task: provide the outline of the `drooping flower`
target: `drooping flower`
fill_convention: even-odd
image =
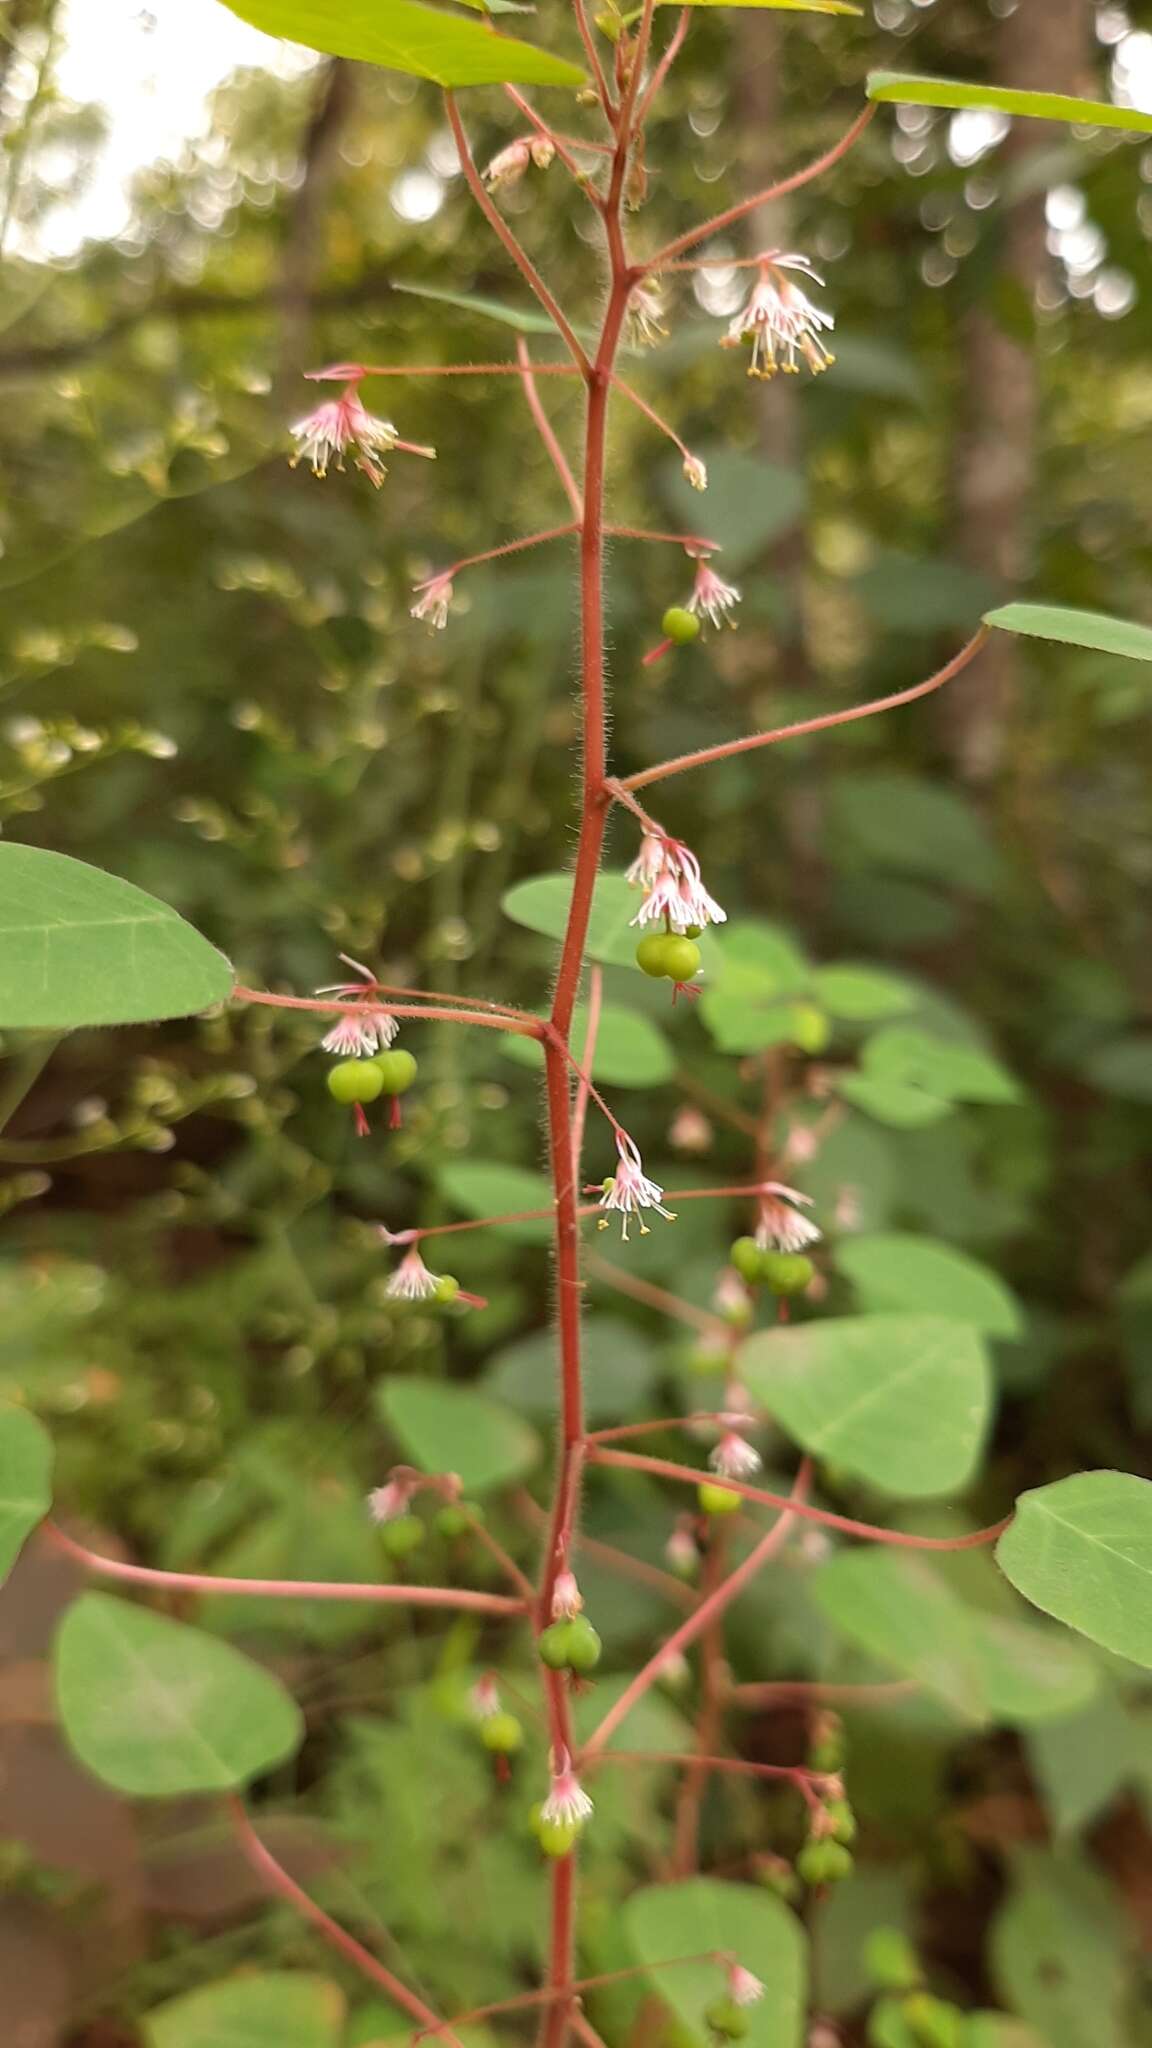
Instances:
[[[500,1694],[496,1678],[491,1673],[482,1675],[470,1690],[469,1704],[474,1717],[481,1721],[488,1719],[500,1711]]]
[[[688,1153],[705,1153],[710,1150],[714,1136],[713,1126],[703,1112],[693,1105],[683,1105],[676,1113],[668,1133],[669,1141],[676,1150]]]
[[[803,290],[785,274],[790,270],[821,286],[823,282],[805,256],[772,251],[759,258],[757,280],[745,305],[730,323],[720,345],[733,348],[751,342],[750,377],[770,378],[779,372],[798,373],[801,356],[814,375],[828,368],[835,361],[822,336],[834,327],[834,317],[812,303]]]
[[[701,556],[697,558],[697,566],[693,590],[686,609],[698,616],[703,616],[715,630],[726,624],[734,628],[736,621],[726,616],[740,600],[740,590],[724,581],[710,566],[706,557]]]
[[[392,1475],[384,1485],[373,1490],[366,1498],[371,1518],[376,1523],[383,1524],[392,1521],[407,1512],[415,1484],[413,1478],[402,1473]]]
[[[773,1183],[767,1192],[761,1194],[758,1218],[754,1234],[757,1245],[764,1250],[770,1249],[790,1253],[801,1252],[821,1239],[822,1231],[811,1219],[800,1213],[796,1205],[810,1206],[812,1198],[785,1186]]]
[[[557,1757],[548,1795],[542,1805],[539,1816],[543,1822],[580,1827],[593,1813],[593,1802],[583,1789],[574,1771],[567,1751],[561,1751]]]
[[[581,1613],[584,1603],[577,1580],[569,1570],[558,1573],[553,1586],[551,1610],[553,1620],[572,1619]]]
[[[627,338],[635,347],[654,346],[667,337],[668,329],[662,324],[665,310],[663,293],[654,279],[643,278],[630,289],[626,305]]]
[[[547,169],[555,157],[555,144],[549,136],[536,133],[530,136],[518,137],[498,152],[483,172],[483,181],[489,191],[494,192],[518,182],[530,165],[543,170]]]
[[[670,1569],[679,1576],[687,1577],[693,1575],[700,1561],[700,1553],[689,1523],[679,1522],[669,1535],[664,1547],[664,1557]]]
[[[640,1217],[640,1234],[647,1235],[649,1231],[640,1214],[642,1210],[653,1209],[667,1220],[675,1220],[675,1215],[662,1204],[663,1188],[645,1175],[639,1151],[633,1140],[622,1131],[618,1131],[616,1138],[618,1161],[616,1173],[603,1181],[600,1196],[600,1206],[607,1211],[619,1212],[622,1217],[622,1237],[627,1243],[629,1218]],[[598,1228],[605,1229],[610,1224],[607,1213],[599,1219]]]
[[[718,1314],[728,1319],[743,1322],[752,1318],[752,1298],[747,1286],[737,1271],[730,1265],[722,1270],[712,1296],[712,1305]]]
[[[415,587],[416,603],[410,608],[410,616],[415,619],[428,621],[431,630],[444,630],[453,596],[453,581],[449,574],[440,574]]]
[[[377,983],[370,969],[342,953],[341,959],[355,970],[362,980],[325,986],[316,990],[317,996],[333,996],[356,1003],[357,1007],[340,1016],[321,1041],[322,1049],[340,1058],[367,1057],[390,1046],[398,1034],[399,1022],[388,1010],[371,998]]]
[[[431,1272],[423,1261],[418,1245],[413,1245],[389,1278],[385,1291],[387,1298],[417,1302],[435,1297],[439,1284],[439,1277]]]
[[[736,1429],[727,1429],[709,1456],[709,1466],[721,1477],[732,1479],[745,1479],[761,1469],[762,1461],[759,1454]]]
[[[698,859],[687,846],[670,838],[647,835],[642,843],[640,855],[627,872],[628,881],[639,880],[646,893],[632,924],[643,925],[664,919],[674,926],[685,927],[724,923],[727,914],[704,887]]]
[[[745,2007],[755,2003],[764,1995],[764,1983],[750,1971],[735,1961],[730,1961],[727,1966],[727,1994],[738,2007]]]
[[[368,412],[359,396],[358,377],[354,377],[336,399],[326,400],[289,429],[296,443],[291,466],[306,459],[317,477],[325,477],[332,460],[343,471],[345,454],[351,449],[357,467],[379,488],[387,472],[380,458],[396,448],[434,460],[436,449],[402,441],[394,424]]]
[[[708,481],[706,464],[700,458],[686,450],[683,460],[683,474],[686,480],[693,489],[703,493],[707,488]]]

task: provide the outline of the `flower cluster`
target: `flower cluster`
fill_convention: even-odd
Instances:
[[[834,327],[834,317],[812,303],[803,290],[784,273],[792,271],[821,286],[823,282],[804,255],[771,251],[759,258],[758,278],[745,305],[732,320],[720,346],[732,348],[751,343],[750,377],[769,379],[779,372],[798,373],[800,356],[815,375],[835,362],[822,336]]]
[[[797,1205],[811,1206],[812,1198],[784,1185],[772,1183],[769,1191],[761,1195],[754,1237],[759,1249],[792,1253],[801,1252],[821,1240],[822,1232],[812,1220],[801,1213]]]
[[[361,976],[361,981],[328,985],[315,991],[318,996],[332,996],[355,1003],[356,1007],[340,1016],[321,1041],[322,1049],[338,1058],[367,1058],[391,1046],[400,1028],[395,1017],[373,998],[377,984],[370,969],[346,955],[339,956]]]
[[[305,459],[317,477],[325,477],[333,460],[340,471],[345,468],[344,456],[351,450],[356,466],[379,488],[388,472],[380,457],[396,449],[435,460],[435,449],[402,441],[394,424],[368,412],[359,395],[360,370],[358,365],[341,365],[313,374],[319,378],[346,375],[350,378],[337,398],[324,401],[310,413],[298,420],[290,430],[296,444],[291,466]]]
[[[726,922],[727,914],[704,887],[699,860],[686,845],[658,832],[647,832],[643,838],[639,853],[627,871],[627,881],[642,888],[644,898],[631,924],[640,926],[664,920],[669,928],[683,930]]]
[[[616,1173],[606,1178],[599,1189],[601,1206],[605,1211],[621,1213],[622,1219],[622,1238],[627,1243],[629,1220],[640,1216],[642,1210],[653,1209],[667,1220],[675,1220],[675,1214],[662,1204],[663,1188],[645,1175],[639,1151],[633,1140],[618,1129],[616,1136],[618,1163]],[[599,1220],[598,1228],[605,1229],[609,1224],[609,1217],[606,1213]],[[648,1235],[648,1227],[641,1218],[639,1224],[641,1235]]]
[[[518,182],[531,165],[545,171],[555,158],[556,147],[550,136],[535,133],[529,136],[518,137],[497,153],[483,172],[483,181],[489,191],[494,192]]]

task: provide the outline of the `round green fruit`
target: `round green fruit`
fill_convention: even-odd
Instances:
[[[401,1095],[411,1087],[416,1078],[418,1069],[415,1057],[405,1049],[378,1051],[372,1062],[381,1076],[381,1091],[391,1095]]]
[[[664,975],[680,984],[690,981],[699,968],[701,956],[699,947],[694,941],[685,937],[672,936],[666,939],[664,957]]]
[[[752,1236],[742,1236],[733,1242],[729,1251],[729,1262],[740,1276],[748,1283],[755,1283],[761,1278],[761,1263],[763,1255],[760,1247]]]
[[[833,1839],[845,1845],[850,1845],[855,1841],[858,1831],[857,1821],[851,1805],[846,1799],[840,1798],[828,1802],[826,1809],[827,1815],[833,1823]]]
[[[814,1264],[805,1254],[774,1251],[762,1251],[759,1256],[760,1279],[777,1295],[792,1296],[803,1293],[809,1285],[814,1275]]]
[[[902,2010],[905,2024],[921,2048],[959,2048],[964,2034],[963,2016],[959,2009],[925,1991],[915,1991],[905,1999]]]
[[[662,619],[662,630],[667,638],[677,644],[689,644],[697,638],[700,632],[700,620],[696,614],[684,607],[673,606],[666,610]]]
[[[831,1035],[831,1028],[827,1015],[812,1003],[797,1003],[790,1006],[788,1017],[789,1032],[793,1043],[798,1049],[810,1055],[817,1055],[827,1048]]]
[[[575,1822],[541,1819],[537,1821],[534,1830],[538,1844],[545,1855],[554,1860],[561,1860],[570,1855],[576,1843],[580,1830]]]
[[[729,1997],[723,1997],[714,2001],[705,2008],[704,2017],[707,2024],[714,2034],[724,2039],[735,2040],[743,2039],[748,2034],[750,2022],[747,2011]]]
[[[851,1875],[854,1865],[854,1860],[849,1850],[840,1843],[830,1838],[808,1841],[796,1857],[796,1871],[806,1885],[816,1888],[841,1881]]]
[[[570,1639],[573,1623],[569,1620],[561,1619],[554,1622],[542,1631],[537,1644],[538,1654],[547,1667],[557,1671],[568,1669],[570,1664]]]
[[[380,1542],[387,1555],[398,1560],[412,1554],[425,1541],[425,1527],[420,1518],[414,1514],[405,1514],[381,1525]]]
[[[483,1746],[492,1753],[502,1755],[512,1755],[522,1746],[524,1735],[523,1726],[516,1716],[506,1711],[498,1711],[484,1719],[480,1724],[480,1735]]]
[[[452,1540],[462,1537],[468,1533],[471,1526],[470,1517],[459,1505],[447,1504],[438,1510],[434,1519],[434,1525],[437,1533],[445,1539]]]
[[[688,1370],[699,1375],[716,1376],[727,1372],[729,1361],[727,1353],[702,1347],[691,1349],[684,1361]]]
[[[454,1275],[446,1274],[438,1277],[434,1294],[432,1298],[439,1303],[450,1303],[456,1299],[460,1291],[460,1282]]]
[[[702,1482],[698,1488],[698,1503],[703,1513],[712,1516],[726,1515],[738,1511],[741,1505],[741,1495],[735,1492],[731,1488],[711,1482]]]
[[[663,978],[667,970],[665,963],[665,950],[669,942],[669,935],[663,932],[653,932],[641,938],[636,947],[635,958],[642,971],[653,978]]]
[[[327,1077],[328,1091],[335,1100],[343,1105],[370,1103],[376,1100],[384,1090],[384,1084],[375,1060],[348,1060],[341,1062],[329,1070]]]
[[[577,1673],[589,1673],[599,1664],[602,1652],[602,1644],[598,1633],[590,1621],[581,1614],[569,1621],[568,1659],[569,1667]]]

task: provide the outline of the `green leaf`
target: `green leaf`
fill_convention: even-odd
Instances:
[[[812,1583],[817,1607],[846,1639],[877,1662],[918,1683],[973,1724],[984,1725],[996,1721],[1026,1724],[1073,1713],[1092,1696],[1098,1677],[1090,1658],[1073,1642],[1055,1632],[968,1605],[924,1558],[902,1550],[847,1550],[819,1568]]]
[[[811,980],[811,994],[836,1019],[854,1022],[875,1021],[915,1008],[917,1000],[915,992],[897,978],[870,967],[844,963],[817,969]]]
[[[1030,1602],[1106,1648],[1152,1670],[1152,1483],[1127,1473],[1103,1470],[1080,1473],[1020,1496],[1013,1520],[997,1544],[997,1560],[1007,1577]]]
[[[828,838],[837,866],[854,878],[862,866],[892,870],[896,875],[917,876],[939,882],[950,891],[989,896],[1005,885],[1005,864],[982,816],[967,798],[924,777],[905,771],[874,771],[837,774],[828,788]]]
[[[556,328],[551,319],[540,310],[529,307],[513,307],[484,295],[458,293],[420,283],[393,280],[391,289],[405,294],[454,307],[464,312],[497,322],[525,334],[556,337]],[[465,4],[473,4],[473,0],[465,0]]]
[[[67,1737],[80,1762],[115,1789],[142,1798],[235,1790],[292,1756],[303,1738],[303,1718],[294,1700],[276,1678],[230,1646],[205,1633],[105,1594],[84,1593],[67,1612],[55,1639],[56,1702]]]
[[[432,81],[444,87],[507,83],[579,87],[585,80],[580,68],[522,42],[496,34],[485,25],[417,4],[413,0],[310,0],[227,0],[233,11],[256,28],[334,56],[356,59]]]
[[[635,951],[640,933],[629,927],[640,906],[640,893],[629,885],[622,873],[604,872],[597,878],[585,956],[603,964],[635,966]],[[502,898],[502,907],[508,918],[532,931],[559,941],[564,936],[572,890],[571,875],[557,873],[538,876],[514,885]]]
[[[800,2048],[804,2029],[806,1981],[805,1936],[797,1919],[783,1903],[760,1889],[709,1878],[696,1878],[680,1883],[647,1887],[632,1894],[623,1907],[624,1926],[634,1954],[662,1999],[694,2039],[709,2043],[713,2037],[704,2016],[707,2006],[724,1993],[723,1973],[715,1960],[677,1960],[701,1956],[703,1952],[733,1955],[764,1982],[765,1995],[747,2010],[747,2048]]]
[[[521,1477],[538,1462],[541,1450],[540,1438],[511,1409],[468,1386],[397,1377],[382,1383],[375,1394],[379,1412],[413,1462],[429,1473],[457,1473],[468,1493],[485,1492]]]
[[[23,1409],[7,1405],[0,1409],[0,1584],[7,1577],[27,1537],[49,1511],[52,1504],[53,1445],[47,1433],[35,1417]]]
[[[656,1024],[643,1013],[606,1002],[601,1010],[591,1071],[593,1079],[618,1087],[656,1086],[671,1079],[676,1070],[676,1059],[668,1042]],[[502,1052],[524,1066],[543,1067],[543,1049],[535,1039],[510,1035],[500,1043]],[[585,1042],[588,1022],[588,1006],[580,1006],[574,1016],[572,1042],[579,1054]]]
[[[741,1349],[740,1378],[781,1425],[807,1451],[835,1463],[890,1495],[919,1498],[951,1493],[965,1486],[975,1468],[988,1423],[992,1392],[988,1360],[975,1330],[938,1316],[877,1315],[831,1319],[756,1335]]]
[[[922,1091],[940,1100],[998,1104],[1019,1102],[1021,1093],[1008,1070],[990,1055],[971,1046],[941,1039],[909,1026],[893,1025],[882,1028],[866,1042],[861,1059],[866,1075]]]
[[[446,1198],[469,1217],[477,1219],[518,1212],[543,1209],[552,1212],[553,1188],[544,1175],[519,1167],[462,1160],[445,1162],[437,1172],[437,1184]],[[500,1235],[524,1243],[540,1244],[548,1242],[552,1233],[550,1212],[547,1217],[527,1222],[499,1226]],[[450,1270],[450,1248],[445,1248],[441,1257]]]
[[[985,108],[1016,116],[1074,123],[1078,125],[1127,129],[1145,133],[1152,132],[1152,115],[1138,110],[1061,94],[1019,90],[881,70],[868,75],[867,96],[874,101],[958,109]]]
[[[1128,1935],[1117,1916],[1112,1890],[1099,1874],[1069,1856],[1055,1857],[1028,1850],[1019,1853],[1017,1885],[993,1927],[991,1941],[993,1976],[1006,2000],[1039,2033],[1045,2048],[1131,2048],[1133,2038],[1123,2008],[1126,1988]]]
[[[0,843],[0,1029],[57,1029],[151,1021],[194,1014],[228,998],[233,985],[233,973],[225,958],[173,910],[133,885],[69,857],[40,849]]]
[[[1152,661],[1152,628],[1138,623],[1084,610],[1031,603],[1012,603],[985,613],[985,623],[1011,633],[1054,641],[1143,661]],[[1152,118],[1147,124],[1152,130]]]
[[[952,1113],[953,1103],[903,1083],[849,1072],[834,1076],[834,1084],[840,1096],[877,1121],[897,1129],[915,1129],[932,1125]]]
[[[996,1273],[967,1254],[929,1238],[894,1232],[848,1238],[836,1250],[836,1264],[862,1295],[866,1308],[921,1311],[965,1322],[992,1337],[1011,1338],[1021,1335],[1022,1319],[1015,1298]]]
[[[658,1358],[651,1339],[637,1326],[610,1315],[590,1315],[584,1325],[583,1360],[584,1397],[589,1420],[597,1425],[636,1417],[652,1399]],[[485,1390],[531,1419],[550,1424],[556,1412],[556,1335],[549,1329],[531,1334],[498,1353],[490,1362]]]
[[[1097,1817],[1129,1783],[1138,1782],[1141,1757],[1147,1754],[1146,1733],[1136,1727],[1113,1690],[1104,1689],[1076,1716],[1046,1723],[1032,1731],[1029,1738],[1030,1763],[1054,1829],[1061,1834],[1073,1834]]]
[[[329,1980],[299,1972],[245,1974],[202,1987],[165,2003],[144,2017],[146,2048],[270,2048],[338,2048],[345,2014],[345,1999],[339,1988]]]

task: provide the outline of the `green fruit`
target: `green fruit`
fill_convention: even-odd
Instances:
[[[800,1887],[795,1872],[789,1863],[782,1857],[766,1856],[758,1861],[756,1875],[760,1884],[788,1903],[798,1898]]]
[[[449,1274],[438,1276],[435,1291],[432,1298],[439,1303],[449,1303],[455,1300],[460,1291],[460,1284],[458,1278]]]
[[[759,1254],[760,1279],[777,1295],[786,1296],[798,1295],[806,1290],[814,1275],[813,1261],[803,1254],[774,1251],[764,1251]]]
[[[825,1051],[831,1036],[830,1022],[824,1012],[811,1003],[795,1003],[788,1008],[788,1023],[792,1042],[802,1051],[810,1055],[815,1055]]]
[[[809,1887],[817,1888],[846,1879],[853,1870],[854,1860],[849,1850],[835,1840],[825,1838],[807,1842],[796,1857],[796,1872]]]
[[[664,636],[677,644],[688,644],[697,638],[700,632],[700,621],[697,615],[684,607],[672,606],[665,611],[661,623]]]
[[[704,927],[694,924],[690,924],[684,927],[684,936],[690,940],[697,940],[702,934]]]
[[[858,1832],[857,1822],[852,1807],[846,1799],[840,1798],[827,1803],[826,1812],[833,1825],[833,1839],[848,1846],[855,1840]]]
[[[667,971],[665,963],[665,950],[669,942],[669,934],[662,932],[653,932],[641,938],[636,947],[635,958],[642,971],[653,978],[663,978]]]
[[[369,1103],[377,1099],[383,1091],[384,1085],[375,1060],[345,1060],[330,1069],[327,1076],[328,1091],[337,1102],[346,1105]]]
[[[437,1511],[434,1521],[435,1530],[441,1537],[451,1540],[460,1538],[469,1532],[471,1525],[470,1518],[459,1505],[450,1504],[442,1507]]]
[[[559,1619],[543,1630],[536,1646],[541,1659],[550,1669],[558,1671],[570,1668],[570,1635],[573,1624],[570,1620]]]
[[[395,1559],[402,1559],[416,1550],[425,1541],[425,1526],[418,1516],[409,1512],[381,1525],[380,1532],[381,1546],[389,1556]]]
[[[572,1852],[580,1831],[577,1824],[569,1821],[545,1820],[541,1818],[537,1821],[534,1830],[538,1844],[545,1855],[556,1860],[562,1860]]]
[[[727,1353],[700,1347],[688,1352],[685,1362],[687,1369],[695,1374],[715,1376],[726,1373],[729,1361]]]
[[[748,2035],[750,2022],[747,2011],[730,1998],[723,1997],[714,2001],[705,2008],[704,2018],[713,2033],[725,2039],[738,2040]]]
[[[602,1645],[598,1632],[585,1616],[581,1615],[569,1621],[568,1659],[569,1667],[579,1673],[588,1673],[595,1669],[601,1659]]]
[[[493,1754],[508,1755],[515,1753],[522,1745],[524,1737],[523,1726],[516,1716],[506,1711],[499,1711],[486,1717],[480,1724],[480,1735],[483,1746]]]
[[[960,2048],[964,2029],[963,2015],[959,2009],[925,1991],[915,1991],[903,2003],[903,2016],[907,2026],[921,2048]]]
[[[729,1251],[729,1262],[740,1276],[748,1283],[755,1283],[761,1278],[761,1262],[763,1255],[760,1247],[752,1236],[742,1236],[733,1242]]]
[[[699,968],[701,956],[699,947],[694,941],[685,937],[670,936],[665,942],[664,961],[664,975],[680,984],[689,982]]]
[[[880,1988],[900,1991],[914,1989],[920,1981],[921,1971],[916,1953],[910,1941],[898,1928],[880,1926],[870,1933],[864,1942],[864,1959],[869,1976]]]
[[[702,1482],[698,1488],[698,1500],[701,1511],[709,1516],[719,1516],[734,1513],[741,1507],[743,1497],[728,1487],[710,1482]]]
[[[412,1085],[418,1072],[417,1061],[410,1052],[400,1049],[378,1052],[371,1063],[376,1067],[381,1076],[381,1090],[390,1095],[404,1094]]]

